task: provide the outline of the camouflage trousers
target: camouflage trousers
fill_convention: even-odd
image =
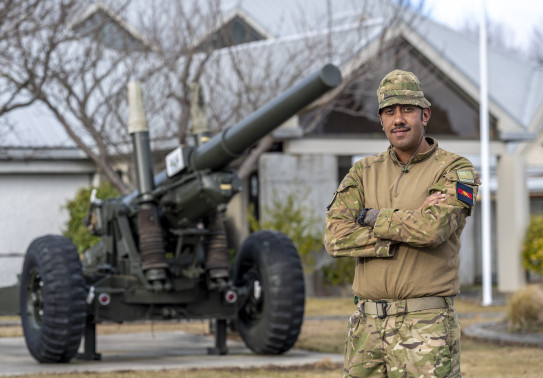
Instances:
[[[361,312],[361,302],[350,319],[346,344],[343,377],[461,377],[460,368],[460,331],[456,312],[451,302],[448,308],[435,309],[396,314],[387,316],[381,319],[376,315],[365,314]]]

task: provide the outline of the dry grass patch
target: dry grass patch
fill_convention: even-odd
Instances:
[[[353,301],[353,297],[342,297],[338,298],[332,297],[325,297],[321,298],[309,298],[306,300],[305,311],[305,316],[344,316],[347,318],[354,312],[356,307]]]
[[[541,377],[543,369],[543,351],[541,348],[529,347],[507,346],[501,346],[470,339],[463,338],[461,344],[461,369],[463,378],[474,377],[535,377]]]
[[[23,332],[21,327],[19,326],[10,326],[8,327],[0,327],[0,338],[18,337],[22,337],[23,336]]]
[[[346,317],[346,319],[354,312],[356,307],[353,301],[353,297],[330,298],[327,297],[323,298],[309,298],[306,302],[306,307],[305,316],[324,316],[341,315]],[[479,301],[456,298],[455,303],[455,307],[458,313],[468,313],[472,314],[483,313],[505,313],[507,310],[507,305],[489,306],[482,306]]]
[[[347,333],[347,321],[339,320],[306,320],[303,324],[301,332],[297,342],[294,347],[298,349],[308,350],[321,352],[342,354],[344,350],[345,341]]]
[[[155,322],[149,321],[130,323],[124,323],[120,324],[114,323],[97,324],[97,334],[100,335],[127,333],[147,333],[171,331],[180,331],[200,335],[209,335],[209,320],[202,320],[200,321],[159,321]]]
[[[287,367],[277,366],[270,366],[259,368],[244,369],[238,368],[204,369],[172,370],[146,371],[126,371],[102,373],[78,373],[22,375],[17,377],[26,378],[61,377],[78,378],[90,378],[94,377],[109,378],[125,378],[129,377],[134,378],[157,376],[169,378],[177,377],[192,378],[206,378],[210,377],[219,378],[268,378],[272,377],[295,378],[325,378],[339,376],[342,369],[342,364],[335,364],[328,360],[324,360],[317,363],[303,366],[291,366]]]
[[[507,304],[500,305],[482,306],[480,302],[474,300],[458,299],[458,297],[455,301],[455,308],[458,314],[465,313],[475,314],[482,313],[506,313],[507,309]]]
[[[346,327],[349,316],[356,310],[352,297],[341,297],[339,298],[310,298],[306,300],[305,317],[330,316],[344,317],[342,319],[313,323],[317,320],[305,320],[299,342],[298,348],[307,348],[313,350],[319,350],[321,343],[317,343],[313,340],[320,335],[331,336],[326,341],[323,351],[332,351],[343,347],[343,339],[337,348],[331,347],[332,343],[337,341],[337,337],[329,335],[337,330],[342,338],[346,331]],[[198,321],[142,322],[117,324],[113,323],[98,324],[97,329],[98,335],[121,333],[134,333],[172,331],[181,331],[196,334],[209,335],[209,322],[205,320]],[[507,310],[507,306],[492,306],[484,307],[474,301],[457,300],[455,306],[459,314],[467,313],[476,315],[472,317],[460,319],[463,328],[477,322],[503,320],[499,318],[490,318],[477,315],[490,312],[504,314]],[[0,327],[0,337],[21,337],[24,333],[19,325]],[[19,317],[2,317],[2,320],[11,321],[19,321]]]

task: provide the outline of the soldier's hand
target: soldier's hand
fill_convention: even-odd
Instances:
[[[423,203],[418,209],[423,209],[427,206],[431,206],[439,203],[445,200],[446,196],[447,195],[443,194],[439,191],[434,193],[433,193],[427,197],[426,198]]]

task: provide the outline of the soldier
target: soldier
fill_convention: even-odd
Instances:
[[[425,130],[431,115],[430,102],[425,98],[418,78],[411,72],[395,70],[384,76],[377,91],[381,125],[391,145],[381,154],[364,158],[356,162],[339,185],[326,214],[325,245],[328,253],[334,257],[351,257],[356,259],[355,277],[352,288],[357,308],[350,320],[345,350],[344,377],[372,376],[385,377],[424,376],[453,377],[460,376],[460,337],[458,320],[454,307],[454,298],[459,292],[459,263],[460,235],[475,203],[479,181],[478,175],[469,160],[439,148],[437,140],[425,136]]]

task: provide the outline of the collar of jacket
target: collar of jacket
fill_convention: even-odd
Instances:
[[[424,160],[433,154],[437,150],[438,146],[438,141],[431,137],[425,137],[426,141],[430,144],[430,148],[426,151],[422,153],[418,153],[410,162],[409,165],[415,164]],[[392,144],[388,148],[389,156],[400,165],[403,167],[405,164],[400,162],[395,153]]]

